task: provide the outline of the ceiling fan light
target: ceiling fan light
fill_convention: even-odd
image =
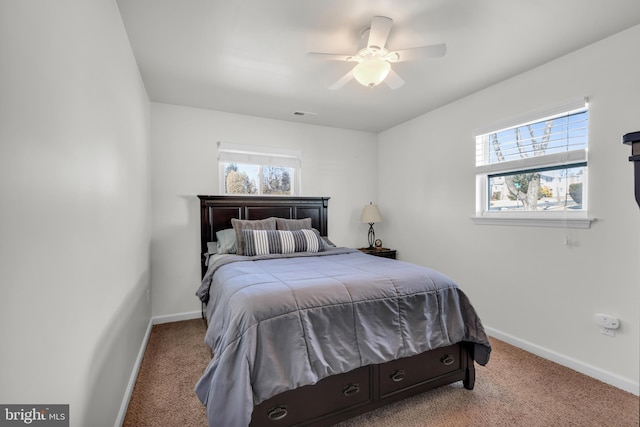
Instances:
[[[390,71],[391,67],[390,63],[380,58],[366,58],[359,63],[353,70],[353,77],[361,84],[368,87],[373,87],[381,83],[386,78]]]

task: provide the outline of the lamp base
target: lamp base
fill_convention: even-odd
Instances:
[[[369,223],[368,240],[369,245],[369,249],[374,249],[375,235],[374,229],[373,227],[374,223]]]

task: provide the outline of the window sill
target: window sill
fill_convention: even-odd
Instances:
[[[565,228],[589,229],[592,222],[596,221],[596,218],[576,217],[555,217],[551,218],[533,217],[515,217],[477,216],[471,218],[475,225],[481,225],[517,226],[534,227]]]

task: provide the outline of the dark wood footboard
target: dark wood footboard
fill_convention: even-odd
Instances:
[[[421,354],[380,364],[363,367],[350,372],[325,378],[314,385],[306,386],[277,395],[254,407],[251,427],[279,426],[328,426],[382,406],[442,386],[462,380],[466,389],[473,389],[475,380],[475,369],[472,357],[472,343],[459,343],[454,345],[429,351]]]

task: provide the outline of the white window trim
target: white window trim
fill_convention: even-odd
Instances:
[[[588,216],[587,211],[573,212],[537,212],[533,211],[519,212],[491,212],[486,210],[487,190],[487,183],[488,175],[498,172],[515,172],[528,169],[572,163],[587,162],[587,149],[580,149],[567,152],[510,161],[497,164],[489,164],[476,167],[476,215],[470,218],[475,225],[490,225],[588,229],[596,219]],[[474,132],[474,136],[495,132],[515,126],[540,121],[541,118],[548,117],[583,108],[588,105],[588,97],[579,97],[551,107],[537,110],[480,128]],[[587,194],[583,194],[588,207]]]
[[[294,183],[294,190],[292,195],[297,196],[302,195],[302,182],[301,178],[302,160],[302,151],[271,147],[257,146],[242,144],[228,143],[218,142],[219,194],[225,194],[224,181],[224,169],[220,165],[224,163],[237,163],[275,166],[286,167],[294,169],[293,179]],[[256,194],[256,196],[270,196],[267,194]]]
[[[471,218],[474,224],[479,225],[521,226],[534,227],[563,228],[571,228],[586,229],[590,228],[592,222],[596,221],[596,218],[584,217],[575,217],[568,215],[565,217],[548,217],[546,212],[544,217],[538,217],[529,213],[525,216],[519,217],[515,216],[511,216],[503,214],[499,217],[490,214],[486,214],[481,216],[475,216]]]

